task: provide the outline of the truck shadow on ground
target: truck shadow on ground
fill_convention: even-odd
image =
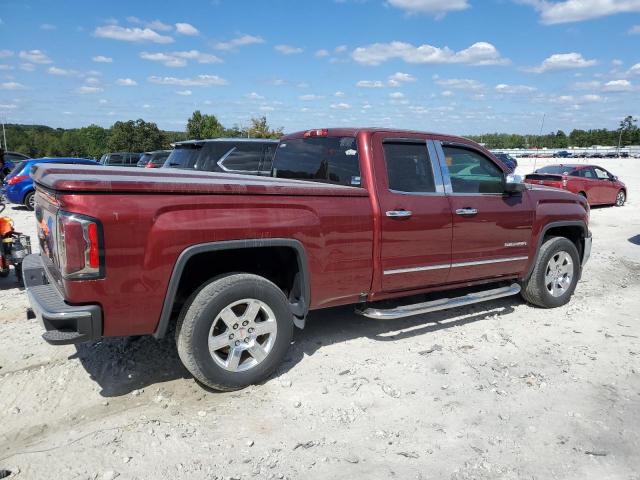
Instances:
[[[19,288],[21,291],[25,289],[23,287],[15,273],[15,271],[12,266],[9,274],[5,277],[0,277],[0,291]]]
[[[398,341],[403,349],[413,337],[423,336],[421,340],[428,343],[428,335],[434,332],[484,320],[494,315],[502,316],[514,312],[514,307],[522,301],[517,297],[509,297],[489,302],[390,321],[371,320],[355,314],[353,306],[339,307],[310,313],[305,330],[295,330],[293,343],[283,363],[269,379],[276,378],[292,370],[303,358],[314,354],[326,346],[362,337],[381,342]],[[77,358],[91,377],[102,388],[100,395],[107,397],[116,397],[128,394],[135,390],[182,378],[193,378],[179,360],[174,338],[174,331],[169,331],[165,338],[157,340],[149,336],[134,338],[109,338],[94,343],[77,345],[77,353],[69,358]]]

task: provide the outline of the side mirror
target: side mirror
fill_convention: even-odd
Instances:
[[[617,181],[618,179],[618,177],[614,175],[612,175],[609,177],[611,181]]]
[[[519,175],[511,173],[507,173],[504,178],[504,191],[508,193],[512,193],[521,192],[526,188],[523,177]]]

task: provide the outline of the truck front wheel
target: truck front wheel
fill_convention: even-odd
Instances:
[[[228,391],[240,389],[266,379],[282,361],[292,340],[293,330],[293,317],[284,294],[277,286],[265,278],[251,274],[231,274],[208,281],[194,293],[185,304],[180,315],[176,329],[176,338],[178,353],[184,365],[200,382],[214,389]]]
[[[575,289],[580,273],[580,258],[576,247],[569,239],[562,237],[552,237],[545,240],[541,247],[532,273],[528,280],[523,283],[521,294],[526,301],[534,305],[545,308],[552,308],[561,306],[568,303]]]

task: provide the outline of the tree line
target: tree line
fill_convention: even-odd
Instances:
[[[184,131],[162,131],[154,122],[147,122],[142,119],[116,122],[107,129],[93,124],[86,127],[71,129],[52,128],[47,126],[11,124],[6,125],[6,136],[9,150],[19,152],[34,158],[46,156],[69,156],[91,158],[99,158],[104,153],[118,151],[142,152],[170,148],[170,144],[181,140],[225,137],[278,138],[283,135],[283,128],[274,129],[268,125],[266,117],[252,118],[248,127],[235,126],[228,128],[221,124],[215,116],[195,111],[188,120]],[[617,146],[619,141],[622,146],[631,145],[640,145],[640,129],[637,125],[637,120],[628,115],[620,124],[618,130],[598,129],[583,130],[575,129],[568,134],[561,130],[543,135],[529,135],[498,133],[468,136],[468,138],[483,144],[492,149],[523,148],[550,148],[589,147],[596,145]]]
[[[224,127],[214,115],[203,114],[199,111],[195,111],[187,123],[185,131],[167,131],[159,129],[157,124],[142,119],[116,122],[108,129],[94,124],[80,128],[66,129],[37,125],[5,124],[5,132],[8,150],[19,152],[34,158],[47,156],[54,157],[68,156],[99,159],[104,153],[117,151],[140,152],[168,149],[172,143],[183,140],[225,137],[278,138],[284,133],[282,128],[274,129],[269,126],[266,117],[252,118],[248,127],[234,126],[230,128]]]

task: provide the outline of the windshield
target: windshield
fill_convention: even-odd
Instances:
[[[152,154],[146,153],[141,156],[139,161],[137,162],[137,166],[141,167],[146,165],[152,158]]]
[[[549,165],[536,170],[536,173],[542,173],[553,174],[566,175],[573,170],[573,167],[562,165]]]

